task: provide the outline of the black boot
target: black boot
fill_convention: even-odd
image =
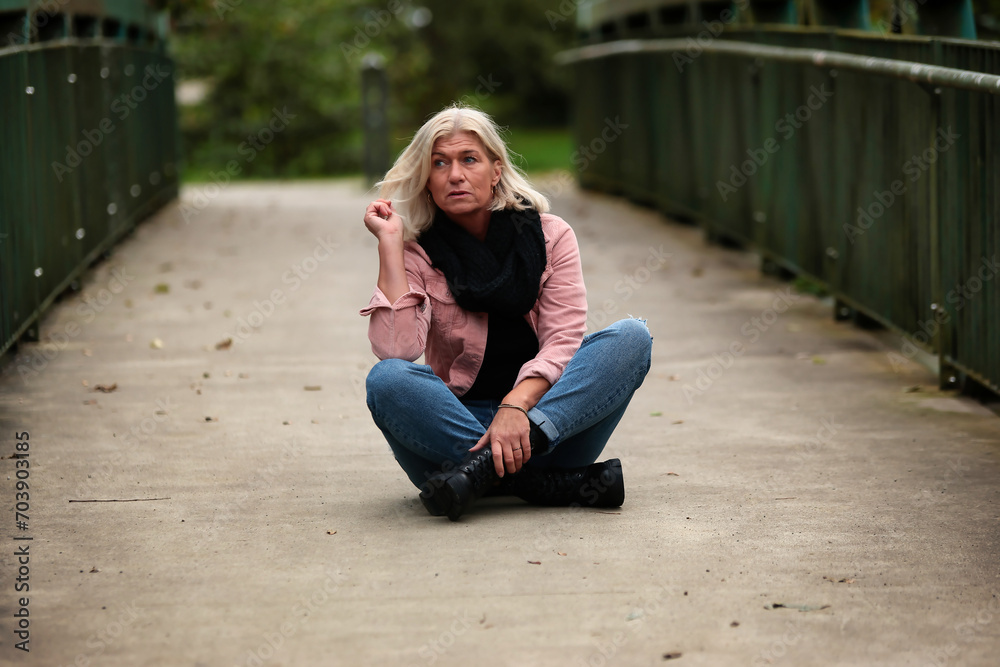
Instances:
[[[452,471],[438,473],[430,478],[421,488],[420,499],[431,515],[436,516],[446,515],[453,521],[457,521],[466,510],[500,479],[496,472],[491,448],[485,448],[475,452],[471,452],[467,458]]]
[[[566,470],[535,470],[528,467],[513,475],[505,476],[500,487],[502,493],[518,497],[534,505],[549,506],[576,506],[610,508],[619,507],[623,504],[625,493],[620,459],[611,459],[585,467]]]

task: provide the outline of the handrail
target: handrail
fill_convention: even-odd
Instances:
[[[914,62],[805,48],[781,47],[716,39],[705,44],[689,39],[654,39],[644,40],[632,39],[585,46],[556,54],[556,62],[563,65],[632,53],[671,53],[697,51],[760,58],[854,71],[911,81],[915,83],[961,89],[992,94],[1000,94],[1000,76]]]

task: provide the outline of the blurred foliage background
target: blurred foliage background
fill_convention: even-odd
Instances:
[[[179,69],[182,139],[185,158],[185,180],[205,180],[232,160],[240,162],[242,178],[296,178],[360,172],[362,147],[360,84],[360,65],[365,54],[376,53],[384,57],[389,80],[392,153],[397,154],[428,115],[458,100],[485,110],[510,130],[511,147],[523,157],[521,165],[533,171],[570,168],[571,140],[567,128],[570,112],[568,71],[554,65],[553,55],[574,43],[577,6],[588,0],[483,0],[459,3],[441,0],[159,0],[170,9],[173,22],[171,48]],[[249,160],[239,151],[243,142],[266,126],[276,109],[296,116],[268,147]],[[982,38],[996,40],[1000,0],[976,0],[976,22]],[[894,0],[869,0],[872,21],[891,20]],[[801,0],[805,19],[808,0]]]
[[[501,0],[457,4],[447,0],[281,0],[177,0],[169,3],[173,20],[172,51],[179,70],[182,138],[186,160],[185,180],[202,180],[234,158],[241,164],[243,177],[303,177],[360,172],[361,158],[360,65],[365,54],[377,53],[384,57],[389,80],[392,151],[396,154],[428,115],[453,102],[462,101],[491,113],[500,124],[512,127],[513,148],[530,155],[533,170],[569,166],[570,143],[567,127],[569,110],[567,72],[554,65],[553,54],[572,45],[575,32],[575,3],[568,0]],[[268,147],[246,162],[238,150],[241,144],[268,124],[276,108],[296,116]]]

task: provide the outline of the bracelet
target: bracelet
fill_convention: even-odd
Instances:
[[[500,408],[511,408],[516,409],[520,411],[528,418],[528,411],[522,407],[517,405],[503,403],[498,406]]]

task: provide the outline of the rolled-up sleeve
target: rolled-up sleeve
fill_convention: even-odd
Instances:
[[[391,303],[377,286],[368,306],[360,311],[360,315],[370,317],[368,333],[373,352],[380,360],[389,359],[401,359],[413,362],[424,353],[431,317],[431,302],[423,288],[423,281],[410,253],[406,253],[406,272],[410,290]]]
[[[578,243],[574,232],[565,222],[558,220],[562,231],[554,236],[548,250],[552,271],[542,286],[538,302],[537,336],[539,341],[539,352],[534,358],[523,365],[518,375],[516,384],[529,377],[542,377],[552,385],[558,380],[569,361],[580,347],[586,328],[587,302]]]

